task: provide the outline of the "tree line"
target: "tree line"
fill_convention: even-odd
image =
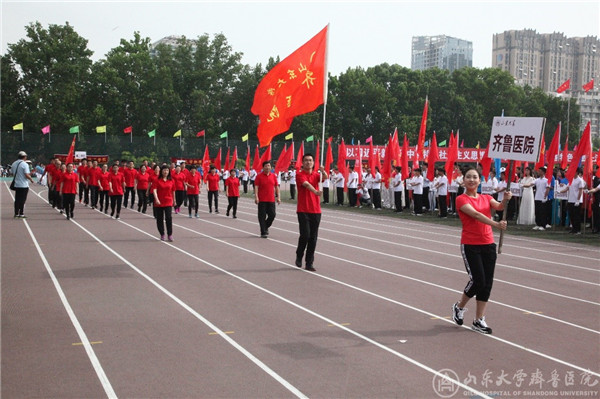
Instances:
[[[106,153],[119,159],[123,150],[137,156],[165,157],[169,155],[196,156],[204,151],[204,140],[191,140],[199,130],[206,130],[206,143],[213,147],[224,144],[218,137],[227,130],[230,139],[240,138],[248,132],[254,140],[259,119],[250,112],[256,87],[262,78],[279,60],[278,56],[271,57],[265,64],[247,65],[242,63],[242,54],[231,47],[223,34],[204,34],[194,39],[182,37],[176,46],[159,45],[153,50],[150,39],[135,32],[131,39],[123,39],[101,59],[94,62],[86,40],[68,23],[44,27],[37,21],[26,26],[26,37],[8,46],[8,50],[1,58],[1,127],[3,148],[17,149],[21,136],[9,133],[13,125],[23,121],[33,138],[28,151],[45,154],[54,146],[38,131],[42,126],[51,125],[54,143],[62,142],[56,135],[68,137],[69,127],[80,126],[87,153]],[[350,68],[336,76],[329,74],[326,135],[334,137],[334,141],[362,141],[371,135],[375,144],[384,144],[395,128],[407,134],[411,145],[417,140],[425,96],[430,102],[427,126],[427,138],[435,129],[439,142],[448,137],[451,130],[458,130],[467,147],[488,143],[493,116],[542,116],[547,118],[546,128],[548,145],[557,124],[563,121],[563,138],[566,132],[567,102],[536,88],[518,86],[508,72],[493,68],[462,68],[451,73],[437,69],[414,71],[401,66],[384,63],[370,68]],[[295,118],[291,128],[296,141],[314,135],[321,136],[323,106],[314,112]],[[572,101],[570,109],[570,140],[575,143],[579,135],[579,109]],[[132,126],[136,141],[127,146],[129,138],[122,136],[125,126]],[[106,144],[102,135],[95,135],[95,127],[105,125],[108,133]],[[180,128],[185,141],[167,140]],[[156,145],[145,134],[155,129],[159,138]],[[284,142],[283,134],[274,140]]]

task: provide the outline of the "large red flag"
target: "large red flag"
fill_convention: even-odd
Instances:
[[[219,172],[221,171],[221,148],[219,148],[219,150],[214,162],[215,167],[216,167]]]
[[[260,167],[262,168],[264,162],[271,161],[272,159],[272,149],[270,144],[263,154],[260,159]]]
[[[381,171],[382,181],[385,184],[386,188],[389,188],[389,181],[392,174],[392,164],[393,150],[391,150],[392,144],[392,136],[390,135],[388,140],[388,144],[386,145],[385,154]]]
[[[371,174],[374,178],[376,175],[376,168],[378,165],[375,154],[372,141],[369,144],[369,148],[368,165],[371,171]]]
[[[205,150],[203,157],[202,168],[203,168],[204,176],[204,180],[206,180],[210,167],[210,157],[209,152],[208,145],[206,145]]]
[[[541,142],[541,146],[538,161],[534,166],[536,170],[537,170],[544,166],[545,164],[545,155],[546,151],[545,142],[545,133],[542,134]]]
[[[570,79],[569,79],[562,84],[559,87],[556,91],[557,93],[561,93],[569,89],[570,87]]]
[[[325,158],[324,167],[325,172],[329,175],[330,171],[331,164],[333,163],[332,146],[332,141],[330,137],[329,139],[325,140],[328,142],[328,146],[327,153]]]
[[[250,152],[251,154],[250,148],[251,147],[247,146],[247,153],[245,163],[245,168],[247,172],[249,172],[251,168],[250,167]]]
[[[433,181],[435,176],[435,164],[439,159],[436,134],[434,130],[431,140],[431,144],[429,148],[429,152],[427,161],[428,165],[427,175],[426,176],[428,180]]]
[[[565,142],[565,145],[563,149],[561,158],[560,167],[562,170],[566,169],[568,162],[568,131]]]
[[[75,143],[77,136],[74,136],[68,153],[67,157],[65,162],[66,164],[71,163],[74,161],[74,157]]]
[[[592,164],[591,161],[592,152],[591,141],[591,125],[589,120],[584,130],[574,155],[569,165],[566,175],[567,180],[571,183],[576,174],[576,171],[583,156],[587,157],[584,167],[584,179],[589,175],[591,175]]]
[[[360,146],[360,142],[359,141],[359,146],[356,157],[355,164],[355,172],[357,172],[358,176],[358,183],[362,185],[363,177],[362,162]]]
[[[287,147],[288,146],[284,144],[284,148],[281,152],[277,161],[274,169],[274,173],[277,175],[279,172],[288,170],[289,165],[289,160],[286,165],[286,159],[288,155],[289,151]]]
[[[259,146],[257,145],[254,153],[254,157],[252,167],[257,173],[262,169],[262,166],[260,162],[259,150]]]
[[[258,115],[260,120],[257,132],[258,139],[261,147],[269,144],[273,137],[288,130],[295,116],[307,113],[312,111],[325,102],[325,92],[327,75],[326,60],[326,52],[328,27],[325,28],[301,47],[272,68],[258,85],[251,110],[253,114]]]
[[[230,149],[228,146],[228,148],[225,160],[224,169],[224,170],[229,171],[230,169]]]
[[[400,154],[401,154],[400,150],[397,127],[395,130],[392,137],[391,158],[391,160],[393,164],[393,166],[399,166],[400,164]]]
[[[417,144],[415,151],[415,159],[413,163],[413,167],[418,168],[420,159],[424,149],[425,138],[426,132],[427,116],[428,112],[428,97],[426,97],[425,103],[423,111],[418,139]]]
[[[586,93],[591,90],[593,90],[594,86],[594,79],[593,79],[589,81],[589,82],[582,86],[582,87]]]
[[[482,158],[481,162],[482,172],[483,175],[486,179],[489,178],[490,171],[492,162],[492,159],[488,156],[489,146],[489,141],[487,146],[483,157]],[[495,172],[498,173],[498,171]]]
[[[458,158],[458,152],[459,134],[458,130],[455,137],[451,131],[450,144],[448,150],[447,158],[445,168],[446,174],[450,180],[451,178],[454,167],[454,164]]]
[[[343,174],[341,175],[346,175],[346,147],[343,139],[342,139],[340,144],[338,147],[338,158],[337,163],[338,171]]]
[[[230,163],[230,167],[231,169],[235,169],[236,167],[237,157],[238,159],[237,152],[237,145],[234,149],[234,150]]]
[[[304,145],[303,147],[304,142],[302,142],[297,155],[295,165],[295,170],[297,171],[301,169],[302,167],[302,159],[304,155]]]
[[[402,150],[401,161],[401,167],[402,179],[404,180],[410,177],[409,175],[408,154],[408,150],[409,144],[406,133],[404,135]]]
[[[547,165],[546,178],[548,179],[548,183],[550,183],[552,178],[556,155],[558,154],[559,144],[560,141],[561,125],[560,121],[554,134],[554,136],[547,152],[547,156],[546,157],[547,161]]]

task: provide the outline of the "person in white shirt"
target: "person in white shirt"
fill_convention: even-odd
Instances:
[[[296,172],[294,168],[290,166],[288,173],[288,177],[287,175],[290,185],[290,199],[293,200],[295,199],[296,187]]]
[[[357,193],[359,197],[360,205],[359,207],[362,208],[363,205],[371,207],[372,205],[370,197],[369,190],[365,187],[364,187],[360,184],[358,184],[357,191]]]
[[[229,178],[230,174],[230,171],[228,170],[223,170],[222,174],[222,178],[223,182],[224,192],[226,192],[226,188],[225,181]]]
[[[548,199],[548,195],[550,188],[547,178],[545,176],[546,169],[542,166],[537,172],[538,177],[534,180],[535,192],[534,196],[535,218],[535,222],[536,226],[532,228],[535,230],[545,230],[546,220],[547,220],[546,209],[545,205]]]
[[[333,179],[333,174],[331,170],[329,172],[329,177],[324,179],[323,180],[322,188],[323,198],[323,203],[325,204],[329,204],[329,198],[330,184],[332,177]]]
[[[497,200],[498,202],[502,202],[504,197],[504,194],[507,189],[507,184],[505,176],[505,172],[501,172],[500,179],[500,180],[494,190],[497,196]],[[496,215],[499,221],[503,219],[503,214],[504,210],[496,210]]]
[[[375,210],[381,210],[382,201],[381,200],[381,175],[377,166],[375,169],[375,178],[374,176],[371,182],[372,184],[372,199]]]
[[[354,164],[350,168],[350,172],[348,178],[348,182],[347,187],[348,189],[349,207],[355,207],[357,202],[357,197],[356,192],[358,184],[358,174],[355,170]]]
[[[438,177],[434,187],[436,190],[438,195],[439,217],[442,218],[447,218],[447,204],[448,184],[448,180],[446,176],[445,168],[441,167],[437,169]]]
[[[422,195],[423,197],[423,178],[421,175],[422,169],[418,168],[413,170],[413,174],[414,176],[412,180],[409,184],[413,187],[414,214],[418,216],[422,216],[423,208]]]
[[[427,211],[432,210],[434,209],[430,208],[431,204],[430,195],[430,189],[431,183],[429,179],[427,179],[427,170],[428,166],[426,162],[422,162],[423,166],[421,169],[421,174],[423,178],[423,194],[422,198],[423,206]]]
[[[345,179],[343,175],[338,169],[337,167],[334,168],[335,172],[335,184],[336,188],[337,204],[338,206],[342,206],[344,202],[344,185]]]
[[[257,175],[257,173],[255,169],[251,168],[249,173],[249,177],[250,183],[254,190],[254,182]]]
[[[248,188],[249,174],[247,170],[246,169],[242,169],[240,173],[243,187],[243,192],[246,193],[248,192]]]
[[[395,212],[398,213],[402,212],[403,207],[402,204],[402,197],[404,189],[404,185],[402,180],[401,167],[397,166],[395,168],[396,172],[392,180],[392,185],[394,194]]]
[[[581,168],[577,168],[577,175],[573,179],[571,183],[568,187],[568,211],[571,222],[572,228],[570,232],[572,234],[581,234],[581,207],[580,205],[582,201],[584,182],[582,178],[583,172]]]

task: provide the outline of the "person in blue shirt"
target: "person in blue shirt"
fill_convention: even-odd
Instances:
[[[14,176],[14,189],[15,193],[14,208],[14,218],[27,218],[24,214],[24,209],[29,189],[29,182],[34,183],[33,179],[32,179],[29,165],[27,162],[27,154],[23,151],[18,152],[18,159],[11,166],[11,170]]]

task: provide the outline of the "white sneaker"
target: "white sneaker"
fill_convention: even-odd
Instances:
[[[531,229],[534,230],[538,230],[539,229],[538,226],[535,226]]]
[[[490,334],[492,333],[492,329],[488,326],[485,320],[485,316],[477,320],[476,318],[473,322],[472,330],[485,334]]]
[[[551,229],[553,227],[549,224],[548,224],[544,227],[547,229]]]
[[[546,229],[544,227],[540,226],[538,228],[539,231],[543,231]]]

